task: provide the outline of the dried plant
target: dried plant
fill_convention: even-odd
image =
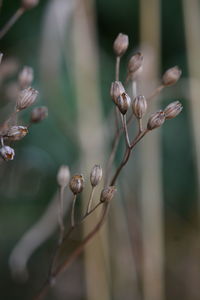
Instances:
[[[133,150],[143,137],[151,133],[151,131],[162,126],[164,122],[177,116],[182,111],[182,104],[178,101],[174,101],[165,108],[158,111],[149,116],[148,121],[144,125],[144,116],[146,115],[150,105],[150,101],[158,95],[163,89],[176,83],[179,79],[181,75],[181,70],[177,67],[171,68],[165,72],[162,78],[160,86],[153,91],[151,95],[146,96],[137,94],[137,85],[141,77],[143,66],[143,55],[139,53],[134,54],[129,61],[127,71],[126,85],[132,85],[133,94],[129,96],[124,86],[120,80],[120,62],[122,57],[127,50],[128,46],[128,36],[124,34],[120,33],[115,40],[113,45],[114,53],[116,57],[115,76],[115,81],[111,83],[110,95],[114,106],[116,122],[113,144],[105,172],[102,170],[101,166],[96,164],[92,169],[90,175],[91,192],[88,201],[85,213],[79,218],[76,217],[76,201],[85,186],[85,180],[82,174],[73,175],[70,180],[70,174],[68,166],[61,166],[58,172],[57,179],[59,190],[58,221],[60,233],[57,245],[50,266],[48,277],[40,291],[34,299],[42,299],[46,294],[50,286],[55,284],[58,274],[64,272],[67,268],[79,255],[100,229],[104,223],[108,214],[110,204],[117,190],[115,184],[122,170],[127,163]],[[101,210],[101,214],[99,219],[85,238],[79,244],[71,254],[65,258],[64,262],[58,265],[58,258],[60,250],[75,228],[79,226],[97,209]],[[64,190],[68,188],[72,191],[71,217],[71,223],[69,228],[65,228],[63,212]],[[118,147],[119,141],[122,135],[124,135],[125,145],[125,151],[122,159],[116,170],[112,174],[113,164]],[[99,202],[93,204],[93,197],[97,187],[102,178],[102,174],[104,177],[104,186],[99,195]],[[138,126],[138,130],[136,136],[132,139],[129,134],[129,128],[132,124],[135,116]]]

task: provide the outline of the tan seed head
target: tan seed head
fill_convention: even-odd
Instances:
[[[116,187],[114,186],[108,186],[110,187],[105,187],[102,191],[100,197],[100,201],[103,202],[107,202],[111,201],[114,196],[114,195],[116,191]]]
[[[94,165],[94,166],[91,171],[90,176],[90,181],[92,186],[94,187],[98,185],[102,178],[102,169],[100,165]]]
[[[164,109],[164,111],[166,120],[174,118],[181,112],[183,108],[182,104],[178,101],[176,101],[171,103]]]
[[[129,40],[127,35],[121,33],[120,32],[114,42],[113,46],[114,52],[116,56],[120,57],[125,53],[127,49],[129,44]]]
[[[162,78],[162,82],[164,86],[169,86],[173,85],[178,81],[181,76],[182,72],[180,68],[178,66],[174,66],[176,67],[173,67],[167,70],[164,74]]]
[[[81,193],[84,187],[84,177],[81,175],[74,175],[71,179],[69,185],[71,190],[74,195],[78,195],[76,194]]]
[[[165,113],[161,110],[153,114],[152,115],[149,119],[148,121],[147,128],[148,130],[152,130],[159,127],[164,123],[165,119]]]

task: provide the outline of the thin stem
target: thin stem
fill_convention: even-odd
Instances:
[[[126,119],[126,115],[123,115],[122,119],[123,123],[124,133],[125,131],[125,140],[128,148],[131,148],[131,144],[130,143],[128,131]]]
[[[115,73],[115,80],[118,81],[119,81],[120,66],[120,58],[118,55],[116,58]]]
[[[136,81],[132,81],[132,85],[131,83],[132,89],[132,96],[134,99],[137,95],[137,82]]]
[[[89,199],[87,207],[86,214],[89,214],[91,208],[94,192],[95,188],[93,185],[92,187]]]
[[[71,227],[74,228],[75,226],[75,205],[77,196],[78,195],[74,194],[73,202],[72,203],[71,218]]]
[[[4,147],[4,140],[2,136],[1,139],[1,147]]]
[[[101,205],[102,205],[102,202],[98,202],[94,207],[95,208],[92,208],[89,212],[85,212],[87,213],[82,217],[81,221],[76,225],[80,225],[86,218],[87,217],[93,212]]]
[[[25,9],[21,7],[14,13],[14,14],[10,19],[4,26],[0,31],[0,39],[2,39],[9,30],[16,22],[23,14],[25,11]]]
[[[60,229],[60,233],[59,244],[61,244],[63,239],[64,233],[64,228],[65,230],[63,219],[63,207],[64,193],[64,189],[61,185],[59,188],[59,196],[58,203],[59,201],[58,207],[59,205],[58,210],[58,221]]]
[[[69,266],[82,252],[87,243],[93,238],[100,229],[104,223],[106,216],[108,212],[109,207],[109,203],[105,203],[102,210],[102,213],[101,217],[99,221],[94,228],[83,240],[79,245],[63,263],[56,269],[51,278],[52,278],[55,280],[58,275],[66,270]],[[44,284],[37,296],[33,299],[36,300],[41,300],[46,294],[51,284],[51,281],[48,279]]]
[[[140,117],[138,120],[139,132],[141,133],[143,131],[142,120]]]
[[[159,87],[158,86],[148,98],[147,96],[147,101],[149,101],[156,97],[164,88],[164,85],[161,84]]]

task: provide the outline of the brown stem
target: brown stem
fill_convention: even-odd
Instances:
[[[99,221],[94,228],[83,240],[79,245],[71,254],[55,271],[52,275],[51,279],[51,283],[49,280],[46,281],[38,294],[34,299],[35,300],[41,300],[46,294],[52,282],[52,279],[54,279],[53,281],[55,282],[56,277],[67,269],[72,262],[81,254],[84,249],[84,248],[89,241],[93,238],[100,229],[104,223],[106,216],[108,212],[109,207],[109,203],[105,203],[102,210],[102,214],[100,219]]]
[[[115,80],[118,81],[119,81],[119,77],[120,67],[120,58],[118,55],[116,58],[115,73]]]
[[[14,14],[10,19],[4,26],[0,31],[0,39],[2,39],[9,30],[16,22],[23,14],[25,11],[25,9],[21,7],[14,13]]]

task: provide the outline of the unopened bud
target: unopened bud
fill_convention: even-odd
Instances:
[[[47,118],[48,114],[48,108],[44,106],[42,107],[37,107],[32,110],[31,115],[31,123],[36,123],[40,122],[46,118]]]
[[[142,66],[143,60],[143,55],[139,52],[137,53],[131,57],[128,63],[128,73],[134,73]]]
[[[113,46],[114,52],[116,55],[117,56],[121,57],[126,51],[128,47],[129,43],[129,40],[127,35],[121,33],[120,32],[114,42]]]
[[[161,110],[153,114],[152,115],[149,119],[148,121],[147,128],[148,130],[152,130],[159,127],[164,123],[165,119],[165,113]]]
[[[34,103],[37,97],[38,93],[38,91],[30,87],[21,91],[17,100],[16,107],[17,110],[19,111],[25,109],[30,106]]]
[[[137,96],[133,101],[132,108],[133,112],[136,117],[136,118],[140,119],[145,115],[147,108],[147,102],[145,97],[141,95]]]
[[[69,185],[71,190],[74,195],[75,195],[82,192],[82,191],[84,187],[84,179],[82,175],[75,175],[71,178],[70,183]]]
[[[6,135],[9,138],[14,141],[20,140],[27,135],[28,131],[27,127],[21,126],[14,126],[10,127]]]
[[[65,165],[62,165],[59,169],[57,175],[57,181],[59,186],[63,187],[67,186],[67,185],[69,182],[70,178],[70,174],[69,167]]]
[[[125,92],[125,90],[123,84],[119,81],[114,81],[116,82],[112,82],[110,92],[111,97],[115,104],[117,104],[117,99],[121,94]]]
[[[90,181],[92,186],[94,187],[98,185],[102,178],[102,169],[100,165],[94,165],[94,166],[91,171],[90,176]]]
[[[116,191],[116,187],[114,186],[108,186],[110,187],[105,187],[102,191],[100,197],[100,201],[103,202],[107,202],[111,201],[114,196],[114,195]]]
[[[183,108],[182,104],[178,101],[176,101],[171,103],[164,109],[164,111],[166,120],[174,118],[181,112]]]
[[[126,114],[126,113],[128,110],[130,106],[131,102],[131,100],[127,93],[125,93],[125,92],[121,94],[117,99],[117,106],[122,114]]]
[[[15,153],[14,149],[10,148],[12,147],[6,146],[2,146],[4,147],[0,148],[0,154],[5,161],[13,160],[14,158]]]
[[[162,82],[164,86],[170,86],[175,84],[179,79],[182,73],[181,69],[177,66],[176,65],[175,67],[168,69],[164,74],[162,78]]]
[[[21,4],[24,9],[31,9],[38,5],[39,1],[40,0],[22,0],[22,4]]]
[[[34,73],[32,68],[27,66],[24,66],[24,67],[20,73],[19,72],[19,76],[18,78],[19,84],[21,89],[24,89],[30,86],[32,82],[34,77]]]

